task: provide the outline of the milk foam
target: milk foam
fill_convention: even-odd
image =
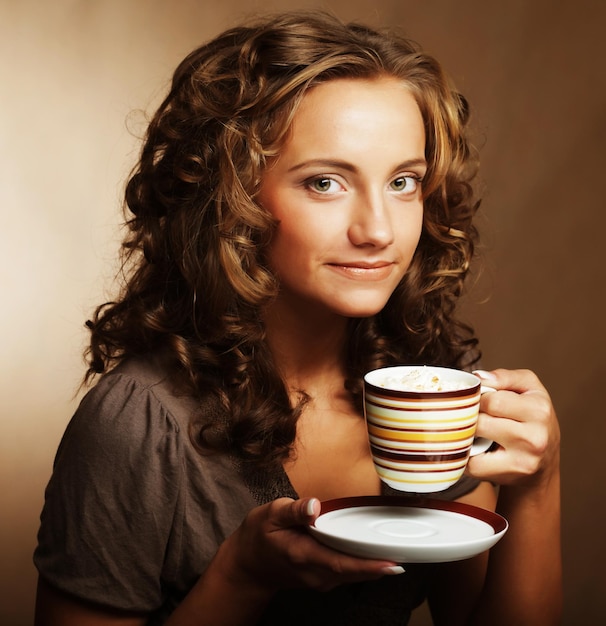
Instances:
[[[451,381],[443,380],[436,371],[425,367],[411,370],[404,375],[397,375],[386,376],[379,384],[379,386],[390,389],[400,391],[423,392],[434,392],[453,391],[466,388],[468,384],[461,381]]]

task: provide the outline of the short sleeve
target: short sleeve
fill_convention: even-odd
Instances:
[[[167,544],[178,522],[176,509],[182,475],[179,428],[149,388],[126,376],[116,374],[105,377],[84,398],[67,428],[58,450],[51,478],[47,487],[34,561],[42,577],[57,588],[81,598],[119,609],[150,612],[162,604],[162,571]]]

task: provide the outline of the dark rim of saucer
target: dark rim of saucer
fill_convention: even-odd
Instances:
[[[322,501],[320,516],[330,512],[351,508],[368,507],[385,507],[420,508],[446,511],[474,518],[490,525],[496,534],[506,530],[508,526],[507,520],[495,512],[471,505],[453,501],[446,501],[424,497],[408,496],[362,496],[360,497],[348,497]]]

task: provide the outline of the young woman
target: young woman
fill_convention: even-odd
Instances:
[[[170,92],[150,124],[140,160],[126,188],[129,233],[124,244],[127,279],[117,300],[99,307],[91,323],[88,378],[102,375],[84,398],[61,443],[47,491],[35,561],[40,573],[36,625],[73,625],[406,624],[412,610],[428,596],[435,624],[557,624],[560,608],[559,495],[559,430],[549,396],[531,371],[478,372],[498,391],[483,398],[478,433],[497,442],[497,449],[470,460],[467,477],[439,496],[497,509],[510,521],[509,533],[489,553],[451,564],[414,565],[356,558],[320,545],[304,528],[319,515],[321,499],[388,493],[373,469],[361,407],[361,375],[385,364],[424,363],[470,368],[479,358],[474,333],[456,319],[456,306],[476,242],[472,181],[476,170],[465,132],[468,112],[465,100],[452,88],[437,62],[404,38],[318,15],[286,14],[227,32],[190,54],[177,68]]]

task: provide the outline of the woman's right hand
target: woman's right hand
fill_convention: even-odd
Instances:
[[[305,527],[314,522],[320,513],[321,503],[313,497],[296,500],[281,498],[253,509],[235,532],[221,547],[217,556],[219,560],[225,559],[224,575],[235,578],[237,583],[266,589],[273,593],[281,588],[305,587],[325,592],[341,584],[380,578],[385,575],[402,573],[403,569],[393,562],[352,557],[322,545],[309,534]]]
[[[360,559],[343,554],[320,544],[307,531],[306,526],[314,521],[320,513],[320,502],[312,497],[298,500],[281,498],[252,510],[233,534],[224,541],[206,570],[194,587],[167,621],[167,626],[243,626],[256,623],[275,593],[280,589],[303,587],[325,592],[341,584],[380,578],[385,575],[403,573],[403,569],[390,561]]]

